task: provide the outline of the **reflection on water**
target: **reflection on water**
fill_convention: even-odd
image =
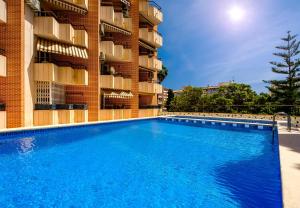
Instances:
[[[35,138],[33,137],[27,137],[23,139],[17,141],[17,148],[19,153],[22,154],[28,154],[34,150],[35,144]]]

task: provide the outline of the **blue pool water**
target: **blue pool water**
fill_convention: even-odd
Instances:
[[[224,208],[239,207],[254,208],[282,207],[281,189],[278,153],[278,145],[271,146],[271,131],[242,131],[207,128],[176,124],[153,119],[153,120],[118,123],[78,128],[69,128],[17,135],[5,136],[0,139],[0,208],[19,207],[23,208],[32,207],[103,207],[114,208],[123,207],[127,208],[162,207],[170,208],[175,207],[205,207]]]

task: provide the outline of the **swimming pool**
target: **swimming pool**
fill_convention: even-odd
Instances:
[[[0,207],[126,207],[223,207],[227,208],[236,207],[282,207],[281,188],[277,139],[275,145],[271,145],[272,133],[268,130],[251,130],[245,131],[230,129],[200,127],[169,122],[157,119],[105,124],[83,127],[65,128],[32,132],[25,132],[0,136]]]

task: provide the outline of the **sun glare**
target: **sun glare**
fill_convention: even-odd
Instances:
[[[232,7],[228,10],[228,14],[231,21],[235,23],[237,22],[241,22],[244,19],[245,15],[245,10],[242,8],[238,6],[234,6]]]

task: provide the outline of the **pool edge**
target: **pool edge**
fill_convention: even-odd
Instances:
[[[299,197],[300,199],[300,133],[299,129],[293,129],[291,132],[287,131],[286,122],[278,122],[278,132],[279,148],[280,166],[282,189],[283,207],[294,208],[300,208],[300,202]]]

